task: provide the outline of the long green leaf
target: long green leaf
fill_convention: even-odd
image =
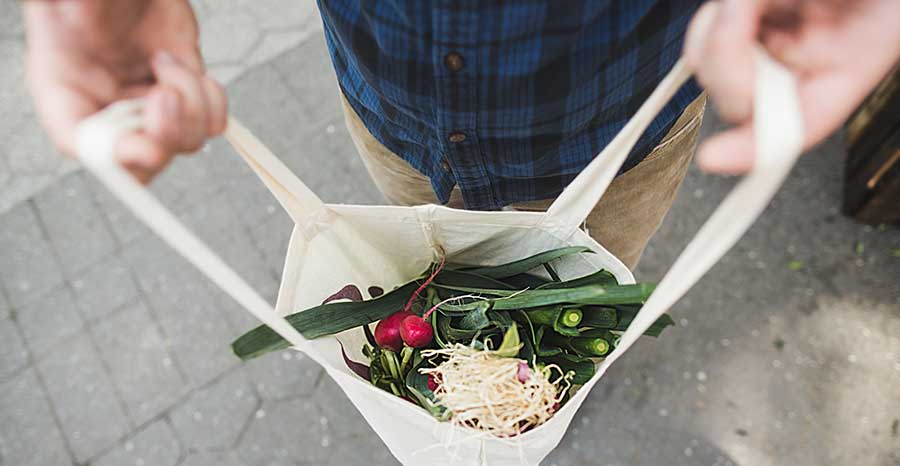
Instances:
[[[639,311],[639,307],[635,306],[616,306],[618,317],[618,322],[614,330],[621,331],[626,331]],[[662,314],[644,333],[645,336],[658,337],[665,328],[676,324],[669,314]]]
[[[527,273],[523,273],[503,278],[502,282],[515,289],[537,288],[552,282],[542,277]]]
[[[516,275],[527,272],[544,264],[568,255],[580,253],[593,253],[591,249],[581,246],[567,247],[543,252],[524,259],[501,265],[496,266],[476,267],[464,270],[464,271],[500,279]]]
[[[554,289],[571,288],[594,284],[607,286],[612,285],[618,285],[618,283],[614,276],[609,272],[605,270],[601,270],[591,274],[574,279],[560,282],[548,282],[538,287],[537,289]]]
[[[502,281],[475,273],[458,270],[445,269],[440,271],[432,283],[435,285],[442,285],[462,287],[478,288],[515,289]]]
[[[434,283],[434,286],[441,289],[459,292],[457,295],[464,294],[476,294],[482,296],[495,296],[500,297],[511,296],[521,291],[518,290],[474,287],[466,286],[451,285],[440,283]]]
[[[532,323],[536,325],[554,326],[558,319],[562,311],[562,305],[555,305],[552,306],[528,309],[524,311]]]
[[[610,329],[615,329],[618,323],[617,312],[615,308],[602,306],[585,306],[582,308],[583,316],[581,325],[586,327]]]
[[[287,321],[305,337],[312,339],[341,332],[380,320],[402,309],[413,292],[419,285],[415,282],[410,282],[377,298],[365,301],[353,302],[335,302],[318,306],[287,316]],[[233,353],[243,360],[251,359],[272,351],[288,348],[290,344],[267,326],[262,325],[244,334],[232,343]]]
[[[491,299],[493,309],[500,310],[527,309],[558,304],[585,304],[604,305],[642,303],[647,299],[656,286],[649,283],[638,283],[640,284],[607,286],[591,285],[568,289],[545,289],[514,292],[495,290],[498,294],[502,292],[509,295]],[[443,304],[440,309],[452,315],[472,310],[479,306],[478,301],[461,305],[451,304]]]
[[[591,285],[571,289],[549,290],[528,290],[511,297],[493,300],[493,308],[498,310],[531,308],[563,303],[584,304],[608,304],[641,303],[647,299],[654,288],[653,284],[641,283],[642,284],[609,286]]]

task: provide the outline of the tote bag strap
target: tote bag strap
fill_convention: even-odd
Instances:
[[[794,78],[788,70],[770,58],[760,49],[757,54],[755,76],[753,127],[756,158],[754,168],[736,185],[697,233],[671,267],[622,337],[615,352],[602,363],[600,371],[604,370],[626,351],[652,324],[676,302],[732,247],[762,212],[781,185],[801,154],[804,136],[801,108]],[[579,187],[585,194],[564,200],[582,212],[591,207],[596,199],[602,192]],[[653,102],[651,108],[659,108],[660,102]],[[680,81],[684,72],[680,70],[676,73]],[[645,123],[646,115],[642,115],[641,123]],[[597,382],[594,378],[588,388]],[[600,175],[595,167],[594,176]]]
[[[256,317],[293,345],[307,353],[317,361],[308,341],[282,317],[277,314],[273,307],[201,240],[184,225],[147,189],[118,164],[114,157],[114,146],[122,135],[142,128],[142,102],[138,100],[117,102],[81,122],[77,130],[77,150],[80,161],[97,178],[144,223],[182,256],[195,266],[215,284]],[[268,150],[234,119],[230,119],[225,135],[297,222],[303,214],[311,214],[324,208],[322,201],[292,173]]]
[[[682,60],[679,60],[650,96],[613,139],[562,192],[549,208],[544,219],[544,225],[562,237],[567,237],[580,227],[593,209],[614,178],[619,169],[625,162],[628,155],[646,129],[683,84],[687,81],[691,74]]]

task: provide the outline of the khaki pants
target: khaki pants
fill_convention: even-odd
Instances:
[[[648,241],[657,230],[669,209],[684,178],[696,147],[706,101],[705,93],[689,105],[657,147],[639,164],[614,180],[585,222],[586,231],[631,269],[635,267]],[[372,136],[346,100],[342,99],[347,127],[357,149],[375,184],[388,200],[395,205],[419,205],[439,202],[431,186],[430,180],[384,146]],[[552,199],[513,204],[511,208],[527,211],[544,211],[553,203]],[[451,194],[448,206],[462,209],[463,204],[460,192],[457,187]]]

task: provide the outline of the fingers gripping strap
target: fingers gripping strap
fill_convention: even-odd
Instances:
[[[795,79],[789,72],[761,52],[757,63],[754,104],[754,126],[755,164],[753,170],[739,182],[702,227],[672,266],[623,336],[615,353],[602,364],[608,366],[638,339],[640,335],[678,300],[734,245],[762,212],[782,184],[801,153],[804,134],[801,109],[797,94]]]
[[[143,186],[139,183],[114,160],[114,147],[121,134],[141,128],[140,102],[128,101],[115,104],[82,122],[77,131],[77,147],[79,158],[94,175],[144,223],[220,288],[256,317],[270,327],[293,345],[308,352],[309,342],[271,307],[262,297],[204,243],[189,230]]]

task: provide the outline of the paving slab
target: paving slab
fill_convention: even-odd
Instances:
[[[257,411],[251,424],[236,450],[244,463],[255,465],[278,464],[320,464],[327,460],[332,450],[339,448],[334,442],[335,438],[332,430],[317,403],[310,399],[296,399],[296,400],[277,402],[265,402]]]
[[[0,399],[0,457],[5,465],[26,466],[72,466],[72,460],[68,452],[63,435],[55,422],[52,410],[39,383],[37,375],[33,369],[28,369],[9,380],[0,384],[0,390],[4,394]]]
[[[188,378],[189,385],[193,387],[203,385],[238,364],[229,347],[234,332],[220,307],[217,290],[195,269],[154,236],[141,240],[141,247],[127,248],[123,255],[136,275],[141,289],[153,314],[161,327],[166,346]]]
[[[199,451],[215,449],[221,450],[233,446],[252,419],[260,404],[254,392],[252,385],[244,372],[234,370],[212,385],[195,390],[187,399],[172,411],[171,416],[172,423],[184,445],[189,449]]]
[[[103,318],[138,298],[139,293],[130,269],[121,257],[120,253],[116,253],[85,269],[78,277],[71,280],[71,285],[75,294],[75,298],[81,313],[87,321],[95,321]]]
[[[6,298],[2,288],[2,284],[0,284],[0,317],[11,317],[11,308]]]
[[[127,416],[115,391],[113,383],[106,371],[100,358],[86,334],[83,334],[66,344],[64,351],[58,351],[40,361],[37,366],[48,391],[52,406],[77,461],[83,462],[114,445],[131,431]]]
[[[8,2],[0,6],[0,33],[0,37],[14,37],[21,36],[24,32],[24,27],[21,15],[21,10],[20,6],[12,2]]]
[[[94,466],[176,466],[182,455],[182,450],[180,444],[171,427],[165,420],[158,420],[138,432],[132,437],[126,440],[122,444],[107,452],[91,463]]]
[[[33,206],[29,203],[22,203],[0,217],[3,227],[0,231],[0,264],[5,264],[0,269],[0,278],[12,306],[19,307],[24,305],[63,283],[63,277],[60,267],[40,225]]]
[[[29,354],[26,346],[14,321],[7,317],[0,318],[0,380],[5,380],[18,372],[29,364]]]
[[[179,372],[176,361],[169,352],[159,328],[144,301],[137,301],[93,325],[92,332],[102,358],[108,366],[113,379],[134,425],[141,425],[156,417],[175,404],[187,390],[185,376]]]
[[[29,349],[34,357],[39,358],[66,345],[68,338],[84,330],[84,322],[78,309],[71,291],[68,287],[61,286],[19,310],[16,315],[16,319],[28,344]]]
[[[266,400],[282,400],[303,397],[310,397],[314,392],[321,379],[325,377],[324,372],[318,365],[302,353],[295,351],[283,351],[276,354],[269,354],[245,362],[244,369],[261,397]]]
[[[181,464],[183,466],[244,466],[246,463],[241,463],[239,458],[235,452],[229,451],[224,452],[202,452],[190,453]]]
[[[113,252],[117,245],[100,212],[94,204],[91,191],[87,187],[84,177],[78,172],[62,179],[57,189],[46,190],[35,197],[35,203],[41,220],[45,226],[50,240],[59,259],[60,264],[69,278],[76,278],[83,269],[101,260]]]

